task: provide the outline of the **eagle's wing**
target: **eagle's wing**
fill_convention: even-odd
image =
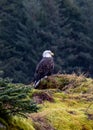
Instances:
[[[34,76],[36,81],[38,81],[39,80],[45,76],[51,75],[52,72],[54,68],[54,65],[53,58],[43,58],[39,63],[36,68],[35,75]]]

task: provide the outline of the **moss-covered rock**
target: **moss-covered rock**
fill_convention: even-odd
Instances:
[[[93,130],[93,79],[84,77],[83,75],[79,76],[77,76],[74,74],[72,75],[57,75],[49,76],[48,78],[41,81],[37,89],[33,89],[29,94],[29,97],[35,101],[38,105],[39,106],[39,110],[37,112],[26,114],[27,118],[20,117],[16,116],[14,116],[8,121],[9,130]]]
[[[39,127],[40,123],[38,120],[38,118],[45,120],[46,119],[47,121],[46,126],[47,124],[47,123],[52,126],[52,129],[57,130],[93,130],[93,80],[82,75],[80,77],[74,74],[72,75],[56,75],[50,76],[47,78],[41,81],[39,85],[38,86],[38,90],[37,88],[36,93],[45,93],[50,94],[54,101],[52,102],[46,100],[39,106],[41,107],[40,112],[32,114],[31,113],[31,118],[37,120],[39,129],[41,130],[43,129]],[[37,122],[35,125],[37,126]]]

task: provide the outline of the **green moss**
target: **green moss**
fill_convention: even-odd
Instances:
[[[66,104],[62,102],[54,103],[50,104],[49,102],[45,102],[44,106],[42,110],[42,113],[40,113],[41,117],[44,113],[45,117],[46,118],[47,118],[53,127],[58,130],[81,130],[83,129],[88,130],[92,130],[93,126],[93,120],[91,121],[92,120],[88,120],[88,118],[84,111],[82,111],[83,107],[81,104],[81,106],[77,106],[77,110],[76,107],[76,103],[75,106],[69,104],[69,106]]]
[[[33,124],[31,120],[30,118],[30,120],[28,119],[16,116],[14,116],[8,121],[10,122],[9,129],[10,130],[35,130],[33,126],[32,127]]]
[[[51,103],[47,101],[47,102],[45,101],[42,105],[41,103],[41,108],[39,113],[35,114],[35,118],[37,118],[39,116],[45,119],[47,119],[49,124],[51,124],[52,127],[57,130],[92,130],[93,128],[93,107],[92,103],[93,99],[93,91],[92,79],[89,79],[89,80],[85,78],[83,80],[83,77],[76,77],[67,76],[66,78],[70,79],[69,80],[69,84],[67,81],[67,83],[64,87],[67,85],[67,89],[66,87],[65,91],[60,91],[62,90],[58,88],[54,90],[53,91],[52,95],[55,101]],[[39,90],[43,92],[45,92],[46,91],[50,93],[51,90],[47,89],[49,90],[44,89],[46,90]],[[61,80],[57,79],[57,84],[58,82],[60,87]],[[75,78],[75,81],[74,79]]]
[[[39,100],[39,104],[38,102],[40,108],[38,112],[36,113],[30,113],[28,119],[16,116],[12,117],[10,121],[9,120],[10,125],[9,126],[9,130],[46,130],[50,129],[61,130],[93,130],[93,80],[82,76],[70,75],[55,75],[47,78],[40,82],[38,89],[34,89],[29,93],[29,97],[34,100],[37,101],[37,96]],[[52,102],[48,99],[53,99],[53,101]]]

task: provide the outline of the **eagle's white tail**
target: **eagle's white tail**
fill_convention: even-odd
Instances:
[[[39,81],[35,81],[34,84],[34,88],[38,88],[37,87],[39,84],[41,80],[42,82],[42,80],[47,78],[49,76],[45,76],[45,77],[40,79]]]
[[[41,80],[37,81],[38,82],[35,81],[34,85],[34,89],[35,87],[36,89],[39,84]]]

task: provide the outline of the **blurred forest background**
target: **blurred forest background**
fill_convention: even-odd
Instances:
[[[52,50],[55,54],[54,58],[55,64],[55,69],[54,73],[68,73],[70,74],[74,72],[78,74],[81,73],[85,73],[89,76],[93,77],[93,0],[0,0],[0,78],[10,78],[14,82],[30,83],[33,77],[36,65],[42,57],[42,52],[47,49]]]

